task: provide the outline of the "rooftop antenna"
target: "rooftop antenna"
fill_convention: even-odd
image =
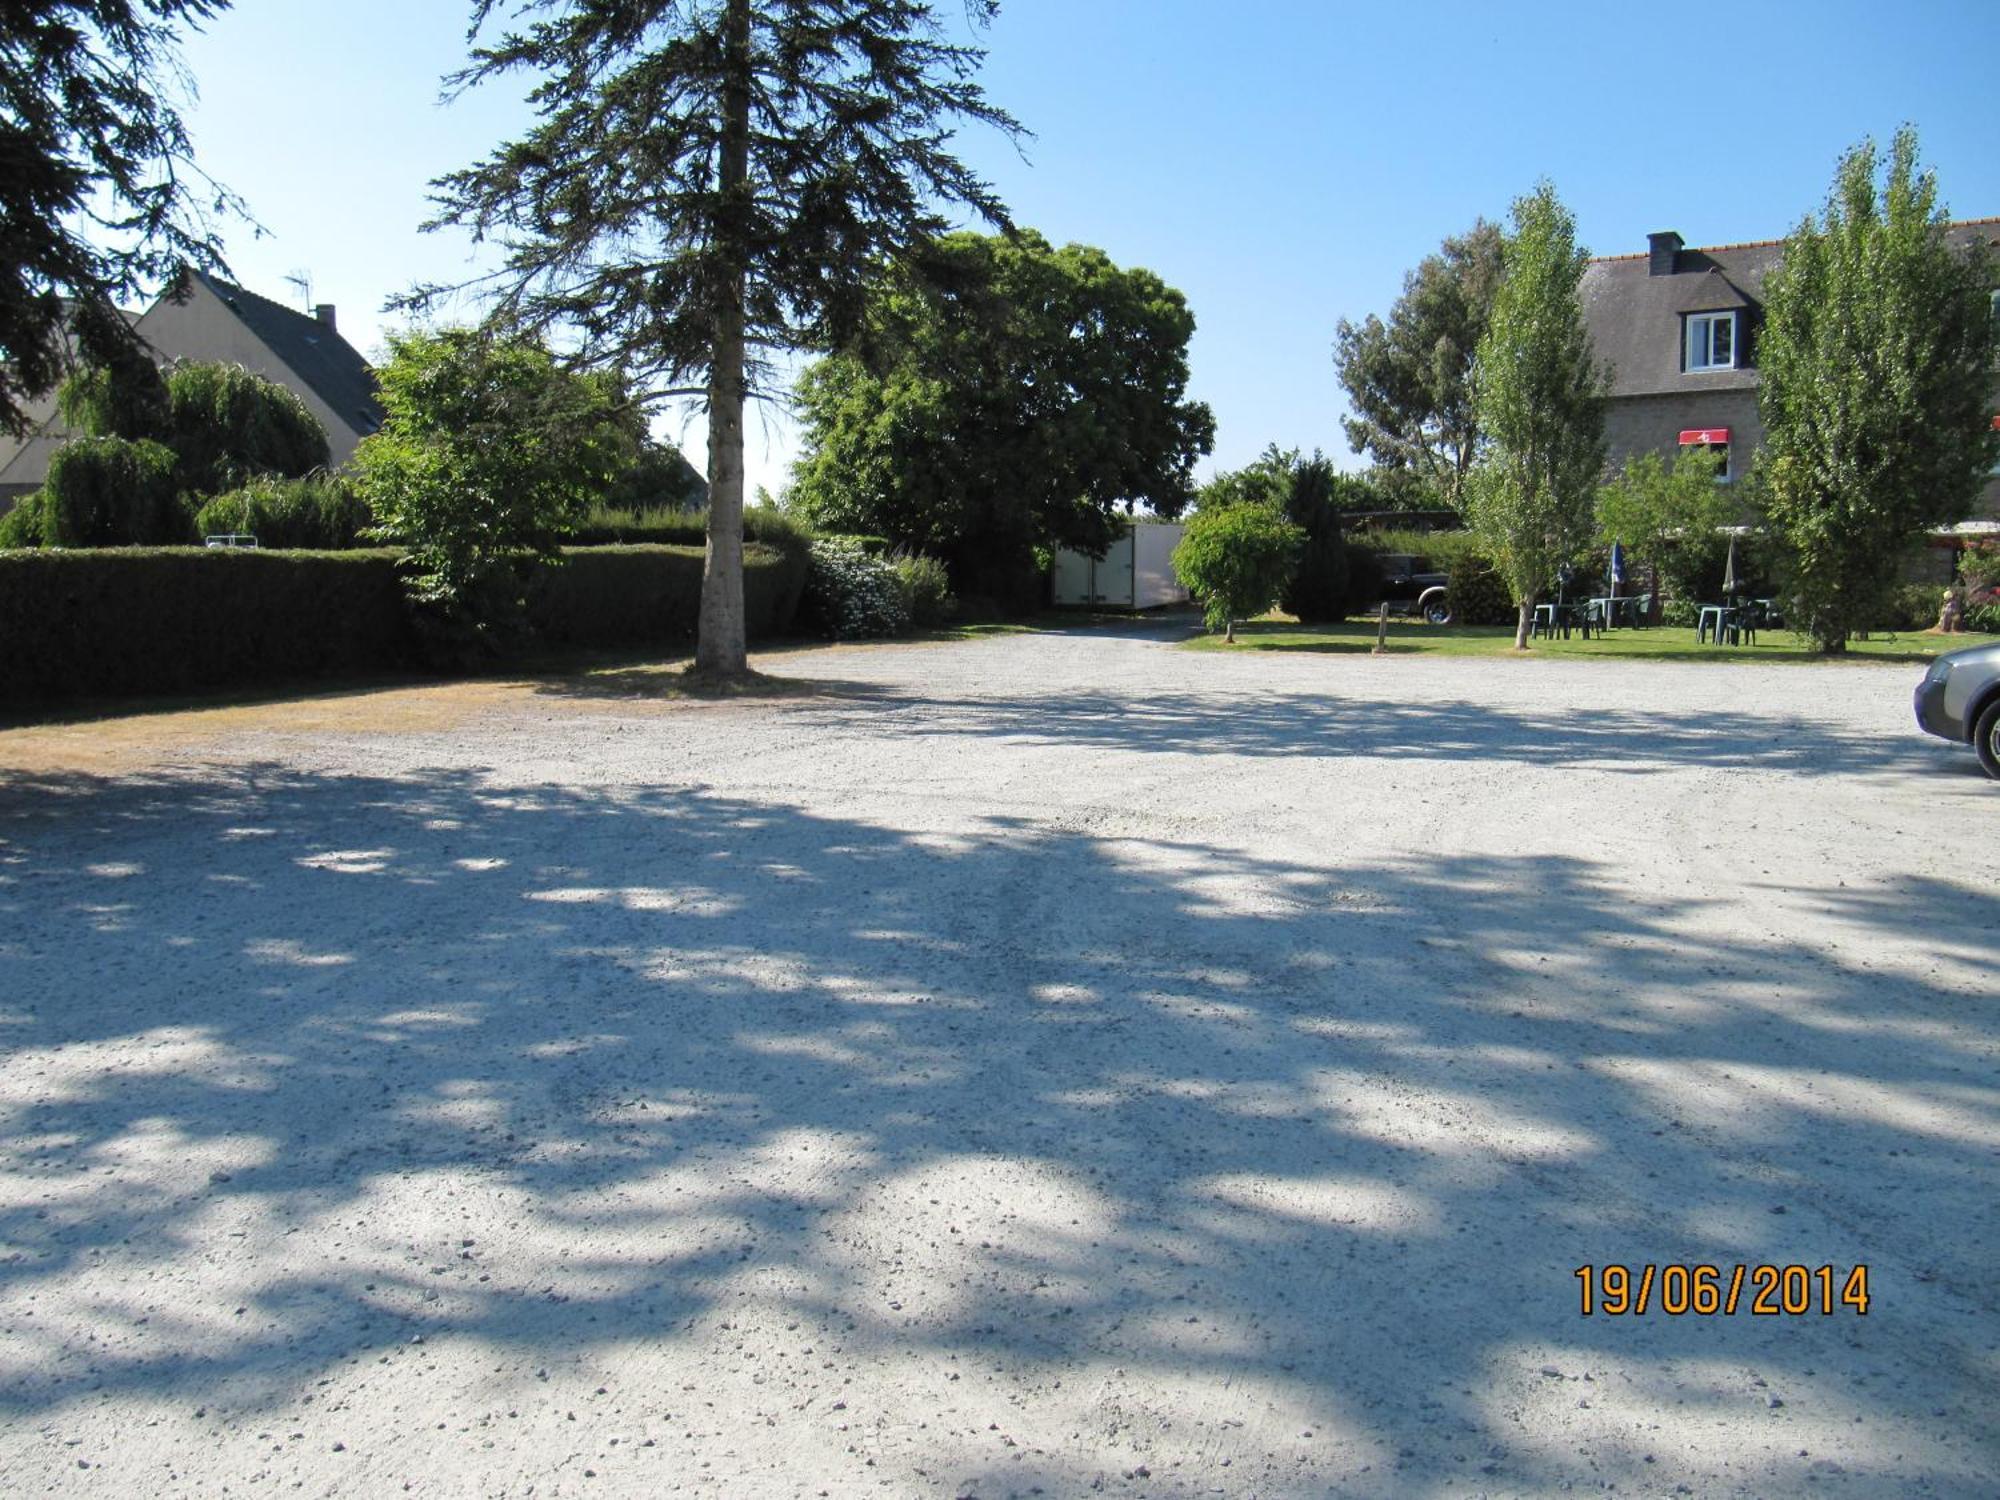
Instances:
[[[313,299],[312,278],[309,270],[301,268],[292,271],[283,277],[284,281],[298,292],[303,310],[310,315],[313,310]]]

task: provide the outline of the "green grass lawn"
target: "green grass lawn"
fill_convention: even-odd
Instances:
[[[1390,653],[1424,653],[1455,656],[1517,656],[1662,661],[1805,663],[1827,661],[1810,643],[1783,630],[1760,633],[1755,645],[1738,647],[1699,644],[1691,627],[1624,628],[1589,639],[1534,638],[1529,653],[1515,653],[1512,626],[1430,626],[1416,620],[1391,618],[1387,643]],[[1355,619],[1332,625],[1304,626],[1280,616],[1237,625],[1235,645],[1227,645],[1220,634],[1204,634],[1186,643],[1189,649],[1367,654],[1375,648],[1376,621]],[[1882,633],[1848,643],[1848,658],[1863,662],[1921,664],[1946,651],[2000,642],[2000,636],[1981,634],[1941,635],[1925,632]]]

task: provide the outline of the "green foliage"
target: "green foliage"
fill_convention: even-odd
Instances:
[[[37,548],[43,545],[41,517],[44,500],[43,492],[37,491],[20,497],[12,509],[0,516],[0,550]]]
[[[1948,243],[1934,176],[1918,169],[1916,134],[1906,127],[1895,136],[1878,194],[1876,148],[1867,142],[1843,156],[1821,218],[1807,217],[1787,241],[1783,264],[1768,279],[1759,356],[1766,516],[1792,553],[1790,617],[1828,653],[1842,650],[1849,632],[1865,628],[1885,607],[1897,560],[1919,532],[1965,518],[2000,452],[2000,437],[1989,429],[1991,370],[1997,333],[1989,312],[1990,259],[1977,245],[1964,254]]]
[[[1344,496],[1350,493],[1323,454],[1316,451],[1309,459],[1290,453],[1290,476],[1283,507],[1286,518],[1304,533],[1295,572],[1279,601],[1284,610],[1305,624],[1343,619],[1350,605],[1350,569],[1348,549],[1340,517]]]
[[[158,443],[109,437],[76,439],[58,449],[51,457],[36,515],[43,545],[63,548],[168,545],[192,541],[190,520],[176,498],[174,453]]]
[[[1393,478],[1389,489],[1403,496],[1403,508],[1460,507],[1465,479],[1478,453],[1479,435],[1472,376],[1475,352],[1486,331],[1504,267],[1502,234],[1498,227],[1480,219],[1465,235],[1445,239],[1439,253],[1426,258],[1405,278],[1403,292],[1386,323],[1371,314],[1360,326],[1341,319],[1337,331],[1334,362],[1354,415],[1341,419],[1354,452],[1366,452]]]
[[[902,584],[908,602],[911,624],[919,629],[941,625],[950,617],[953,601],[947,570],[939,560],[918,554],[901,554],[892,559],[892,564]]]
[[[705,546],[710,517],[705,509],[629,511],[597,506],[587,511],[565,538],[571,546],[643,544]],[[799,519],[774,507],[759,506],[745,509],[743,523],[746,539],[803,556],[812,534]]]
[[[239,485],[262,473],[296,478],[326,465],[330,459],[326,430],[295,392],[235,364],[193,362],[174,365],[165,376],[169,413],[165,441],[178,457],[180,488],[197,495],[211,495]]]
[[[1515,623],[1515,603],[1506,580],[1490,557],[1479,551],[1467,547],[1446,562],[1448,597],[1456,623],[1468,625],[1499,625]]]
[[[167,442],[171,431],[171,406],[166,382],[150,353],[142,349],[114,349],[104,363],[81,366],[57,390],[58,409],[64,423],[81,435]]]
[[[1308,623],[1341,619],[1347,611],[1350,595],[1349,557],[1339,514],[1356,498],[1356,486],[1366,484],[1335,472],[1322,452],[1305,458],[1298,450],[1282,450],[1274,444],[1244,469],[1217,474],[1200,491],[1197,504],[1204,512],[1246,505],[1277,509],[1303,536],[1294,571],[1279,601],[1285,611]]]
[[[186,362],[161,373],[144,353],[119,357],[111,365],[83,367],[64,382],[57,395],[64,421],[86,436],[160,442],[176,457],[175,486],[197,499],[239,487],[260,475],[302,476],[324,467],[330,457],[326,431],[299,396],[286,387],[231,363]]]
[[[1897,632],[1913,632],[1931,629],[1936,626],[1948,591],[1945,585],[1936,583],[1920,584],[1897,584],[1890,590],[1884,607],[1872,621],[1870,629]]]
[[[0,692],[10,702],[128,694],[158,694],[405,668],[424,658],[416,617],[392,549],[336,552],[108,548],[85,551],[12,552],[0,556],[0,659],[9,663]],[[701,549],[641,546],[569,551],[560,566],[536,568],[525,611],[532,628],[548,644],[590,648],[679,644],[694,635],[703,559]],[[747,628],[754,639],[789,631],[803,578],[802,558],[754,545],[746,554]]]
[[[212,497],[195,513],[194,530],[197,537],[231,533],[254,535],[265,549],[347,550],[364,545],[363,534],[371,530],[374,518],[348,478],[318,472],[303,478],[258,477],[239,489]]]
[[[629,408],[625,438],[630,450],[616,462],[609,486],[600,503],[607,509],[630,511],[644,514],[691,510],[706,511],[707,485],[702,476],[674,445],[656,440],[643,428],[644,414],[636,405]]]
[[[1705,449],[1687,449],[1670,463],[1653,451],[1629,458],[1619,476],[1599,490],[1596,509],[1598,536],[1603,543],[1622,542],[1633,563],[1649,567],[1667,595],[1685,599],[1715,598],[1726,557],[1728,540],[1721,530],[1741,520],[1742,500],[1716,481],[1720,461]]]
[[[906,274],[871,278],[870,333],[861,352],[824,358],[805,370],[798,392],[806,431],[791,498],[820,531],[868,532],[944,560],[960,592],[995,595],[1029,607],[1039,594],[1034,549],[1068,546],[1099,556],[1122,531],[1127,503],[1144,500],[1159,515],[1174,516],[1187,504],[1193,463],[1212,446],[1213,420],[1206,406],[1187,400],[1187,346],[1195,324],[1182,296],[1149,271],[1117,267],[1099,250],[1075,244],[1056,249],[1038,234],[1006,238],[959,234],[944,240],[921,281]]]
[[[498,274],[499,316],[539,333],[560,327],[576,337],[578,360],[637,372],[656,393],[702,391],[709,412],[711,533],[697,665],[709,675],[745,670],[741,566],[743,402],[769,381],[765,350],[843,348],[859,331],[883,266],[921,267],[957,204],[985,223],[1008,228],[1001,203],[950,151],[959,122],[985,122],[1014,137],[1020,128],[972,82],[981,53],[954,41],[922,0],[682,0],[674,5],[473,0],[473,32],[504,10],[510,29],[480,47],[454,84],[463,87],[519,71],[534,73],[535,125],[477,165],[439,181],[440,220],[497,238],[507,253]],[[968,0],[964,17],[982,23],[997,11],[997,0]]]
[[[1287,521],[1279,508],[1265,504],[1240,504],[1196,511],[1171,559],[1177,577],[1203,605],[1209,629],[1221,628],[1232,641],[1235,622],[1256,617],[1274,606],[1292,578],[1305,537],[1303,529]]]
[[[165,281],[179,265],[221,266],[216,217],[240,212],[240,204],[197,169],[174,95],[189,93],[176,52],[178,21],[198,23],[227,9],[227,0],[36,0],[0,8],[0,310],[0,430],[25,436],[24,402],[55,388],[70,360],[70,343],[93,365],[144,356],[117,304]]]
[[[1470,473],[1465,493],[1468,521],[1484,541],[1518,606],[1517,644],[1526,647],[1528,607],[1561,567],[1574,561],[1594,533],[1593,501],[1604,459],[1602,379],[1582,319],[1579,289],[1588,253],[1575,244],[1574,219],[1547,182],[1513,206],[1514,233],[1505,246],[1505,273],[1475,363],[1476,416],[1492,447]]]
[[[381,532],[402,541],[414,566],[413,591],[437,622],[441,647],[505,651],[519,640],[520,558],[550,555],[615,472],[622,454],[622,394],[610,377],[567,372],[543,347],[521,339],[491,339],[468,329],[390,336],[391,359],[379,375],[385,425],[361,443],[355,457],[358,489],[378,519]]]
[[[0,556],[0,660],[7,661],[7,696],[27,701],[98,695],[158,694],[398,667],[408,661],[412,638],[391,552],[289,553],[182,548],[106,550],[21,552]]]
[[[558,565],[542,564],[530,571],[524,611],[537,640],[551,646],[605,648],[681,644],[695,639],[703,565],[703,548],[697,546],[613,545],[565,550]],[[805,557],[754,544],[745,553],[746,629],[751,640],[778,637],[791,630],[804,579]]]
[[[869,552],[851,538],[822,536],[811,543],[802,621],[808,629],[838,641],[890,637],[905,633],[912,625],[911,600],[895,563]]]
[[[1256,460],[1241,469],[1217,472],[1194,496],[1197,510],[1213,511],[1246,505],[1282,508],[1290,494],[1293,463],[1297,454],[1279,449],[1273,444]]]

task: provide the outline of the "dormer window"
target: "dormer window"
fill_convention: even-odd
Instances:
[[[1737,312],[1726,312],[1691,314],[1685,320],[1685,369],[1690,372],[1737,368],[1736,350]]]

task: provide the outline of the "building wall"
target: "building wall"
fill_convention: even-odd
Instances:
[[[1764,441],[1764,427],[1759,417],[1754,390],[1710,391],[1690,390],[1670,394],[1613,398],[1607,402],[1606,431],[1608,461],[1614,472],[1630,457],[1651,450],[1670,458],[1679,452],[1678,433],[1687,429],[1727,427],[1731,434],[1731,476],[1738,479],[1748,473],[1751,460]],[[1973,508],[1972,519],[2000,520],[2000,474],[1988,480]]]
[[[1670,394],[1615,398],[1607,404],[1606,434],[1609,463],[1614,470],[1621,468],[1628,458],[1650,450],[1672,459],[1680,450],[1678,439],[1681,431],[1698,428],[1727,428],[1730,432],[1730,476],[1736,479],[1747,473],[1751,456],[1763,444],[1764,428],[1758,415],[1755,390],[1709,391],[1691,389]]]

